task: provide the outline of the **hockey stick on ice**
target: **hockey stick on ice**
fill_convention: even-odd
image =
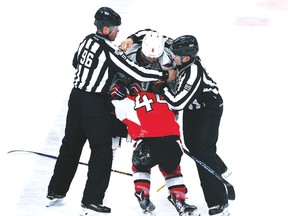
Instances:
[[[166,185],[165,183],[164,185],[163,185],[157,189],[157,193],[158,192],[163,189]]]
[[[194,160],[194,161],[200,165],[208,171],[218,179],[223,182],[224,185],[226,186],[228,198],[230,200],[234,200],[235,198],[235,192],[234,187],[219,174],[211,168],[206,164],[200,160],[194,157],[190,152],[185,149],[183,149],[185,154]]]
[[[31,153],[46,157],[54,159],[57,159],[58,157],[51,155],[39,152],[32,151],[26,150],[12,150],[8,152],[7,153],[7,154],[15,152],[22,152]],[[125,172],[112,169],[111,170],[111,171],[117,173],[125,175],[132,176],[132,174],[130,173]],[[79,164],[88,166],[88,164],[83,162],[78,162]]]

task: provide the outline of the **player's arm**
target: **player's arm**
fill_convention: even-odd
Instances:
[[[128,36],[125,40],[121,42],[120,46],[119,46],[121,50],[125,52],[126,51],[131,47],[133,43],[137,43],[141,44],[144,37],[148,32],[155,31],[153,30],[148,28],[146,29],[140,30],[135,33],[132,34]]]

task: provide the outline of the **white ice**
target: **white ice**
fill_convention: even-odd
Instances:
[[[46,216],[79,215],[80,203],[86,178],[87,166],[80,165],[63,205],[45,208],[47,186],[53,171],[55,160],[27,153],[6,153],[11,150],[20,149],[37,151],[57,156],[64,129],[68,97],[72,86],[74,71],[71,62],[78,45],[87,34],[95,32],[93,15],[100,6],[110,6],[121,14],[123,22],[116,43],[118,44],[130,34],[138,30],[148,27],[174,38],[184,34],[194,34],[200,43],[200,55],[209,73],[219,85],[224,101],[224,112],[220,128],[220,135],[218,143],[218,152],[234,173],[227,179],[234,186],[236,193],[236,200],[230,202],[231,216],[285,215],[286,209],[287,181],[287,129],[288,115],[287,96],[288,4],[288,0],[184,0],[180,1],[124,0],[99,1],[85,0],[56,1],[12,0],[0,2],[0,20],[1,24],[0,43],[1,52],[0,117],[1,129],[0,142],[0,168],[1,172],[0,195],[1,215],[10,216]],[[143,215],[134,196],[132,177],[112,172],[111,180],[104,203],[112,208],[111,216]],[[185,180],[189,190],[187,202],[198,206],[202,216],[207,216],[207,207],[204,200],[194,162],[184,154],[181,164]],[[167,189],[156,190],[165,183],[157,168],[152,170],[152,199],[157,209],[157,216],[177,216],[176,212],[167,199]],[[113,169],[131,173],[130,153],[132,145],[125,142],[116,154]],[[80,161],[87,162],[89,149],[86,145]]]

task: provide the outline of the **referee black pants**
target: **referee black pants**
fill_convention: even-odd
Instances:
[[[188,148],[191,154],[205,163],[221,175],[221,168],[218,163],[218,157],[216,153],[216,145],[218,138],[218,132],[221,118],[223,110],[223,106],[218,107],[208,108],[207,107],[199,109],[191,110],[183,110],[183,134],[185,146]],[[209,172],[202,167],[196,163],[202,188],[206,202],[209,207],[225,204],[228,202],[226,190],[224,184]]]
[[[71,93],[68,104],[68,110],[66,122],[65,135],[62,141],[58,158],[55,165],[54,172],[48,187],[48,193],[52,193],[66,196],[74,176],[76,172],[84,144],[88,141],[91,150],[90,159],[89,157],[87,180],[83,194],[82,203],[87,204],[102,204],[105,192],[108,186],[111,174],[112,158],[112,140],[112,134],[111,118],[109,110],[107,107],[107,97],[99,94],[90,93],[74,88]]]

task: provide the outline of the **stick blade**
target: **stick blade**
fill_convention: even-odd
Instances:
[[[229,200],[235,200],[235,196],[236,198],[235,193],[234,187],[230,184],[230,183],[223,179],[223,181],[226,187],[227,191],[227,195]]]

